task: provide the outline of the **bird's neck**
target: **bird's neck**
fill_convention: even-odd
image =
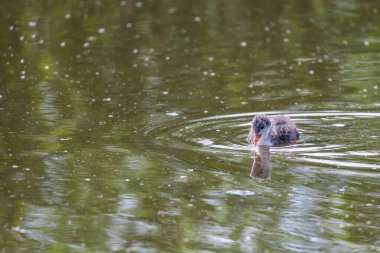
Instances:
[[[270,128],[267,128],[261,136],[259,142],[258,141],[257,146],[268,146],[266,147],[272,146],[272,144],[270,134]]]

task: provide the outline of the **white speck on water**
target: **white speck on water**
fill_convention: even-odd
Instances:
[[[207,114],[208,112],[208,110],[204,110],[203,113]]]
[[[20,78],[20,79],[24,80],[26,78],[25,75],[21,75]]]
[[[24,233],[26,232],[26,230],[21,228],[17,226],[15,227],[13,227],[12,230],[17,232]]]
[[[209,57],[208,58],[209,61],[213,61],[214,59],[215,58],[211,56]]]
[[[211,71],[210,76],[215,76],[216,75],[213,71],[212,73]]]
[[[196,22],[200,22],[201,21],[201,17],[197,16],[195,17],[194,18],[195,23]]]
[[[264,29],[265,32],[269,32],[270,31],[270,27],[269,26],[265,26]]]
[[[22,64],[25,62],[24,59],[21,59],[20,62]]]
[[[316,237],[310,237],[310,241],[313,242],[317,242],[319,239]]]
[[[111,114],[107,116],[109,117],[107,118],[113,118],[115,116]]]
[[[229,190],[225,192],[230,195],[240,196],[244,197],[245,196],[251,196],[256,195],[256,193],[248,190]]]
[[[71,14],[70,13],[66,13],[64,17],[66,19],[70,19],[71,18]]]
[[[167,112],[166,114],[167,116],[171,116],[174,117],[179,115],[179,113],[175,112]]]
[[[328,78],[328,81],[331,82],[332,82],[332,78]]]
[[[96,37],[94,36],[89,36],[87,39],[87,40],[92,41],[96,40]]]
[[[28,26],[32,28],[35,27],[36,27],[37,23],[36,21],[29,21],[28,24]]]
[[[32,38],[34,40],[37,36],[36,32],[35,34],[34,32],[31,36],[31,40]]]
[[[314,70],[309,70],[309,74],[312,75],[314,75],[315,74]]]
[[[182,175],[181,177],[180,175],[180,179],[186,179],[188,177],[184,175]]]
[[[61,42],[60,45],[61,47],[65,47],[66,45],[66,43],[65,42]]]
[[[242,47],[246,47],[247,46],[247,42],[243,41],[241,42],[240,43],[241,48]]]
[[[40,45],[44,44],[44,40],[40,39],[42,40],[39,40],[39,43]]]
[[[105,33],[106,29],[104,28],[99,28],[98,31],[98,33],[102,33],[100,34]]]
[[[111,98],[104,98],[101,100],[109,102],[111,101]]]
[[[20,38],[20,41],[22,41],[24,40],[24,36],[20,36],[19,40]]]
[[[100,73],[99,72],[95,72],[95,75],[98,76],[99,76]]]
[[[202,74],[206,76],[208,75],[208,72],[206,71],[205,70]]]
[[[84,179],[86,182],[90,182],[92,180],[90,178],[86,178]]]
[[[47,65],[45,66],[44,67],[45,70],[49,70],[49,66]]]
[[[348,44],[347,40],[343,40],[342,44],[343,42],[343,45],[347,45]]]
[[[133,52],[135,54],[137,54],[139,52],[138,49],[133,49],[132,53]]]
[[[138,8],[140,8],[144,5],[143,4],[141,1],[137,1],[139,2],[136,2],[135,6]]]
[[[165,59],[167,61],[169,61],[171,59],[170,56],[166,56]]]
[[[13,165],[10,167],[14,168],[18,168],[20,166],[16,165]]]
[[[169,8],[168,11],[169,14],[174,14],[177,10],[177,8],[173,7],[174,8]]]
[[[209,139],[203,138],[198,138],[196,141],[196,142],[205,146],[210,146],[214,144],[214,141]]]
[[[168,95],[170,93],[167,91],[163,91],[162,94],[164,95]]]
[[[133,24],[132,26],[132,23],[127,23],[126,26],[126,28],[132,28]]]
[[[8,30],[9,29],[11,31],[15,30],[14,29],[14,26],[9,26]]]
[[[90,47],[88,46],[90,45],[89,42],[85,42],[83,45],[84,48]]]
[[[127,178],[126,180],[125,178],[125,182],[129,182],[131,180]]]
[[[370,45],[369,41],[366,40],[363,42],[364,46],[369,46]]]
[[[289,39],[288,38],[284,38],[283,41],[284,43],[288,43],[289,41]]]
[[[286,29],[285,33],[286,31],[286,34],[290,35],[291,34],[291,30],[290,29]]]

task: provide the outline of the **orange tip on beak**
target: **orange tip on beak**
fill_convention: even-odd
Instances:
[[[254,145],[256,146],[259,141],[261,136],[259,134],[255,134]]]

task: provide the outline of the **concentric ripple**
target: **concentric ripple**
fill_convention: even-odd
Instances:
[[[289,116],[297,125],[301,134],[301,139],[299,143],[285,147],[271,148],[272,156],[282,157],[286,154],[294,157],[296,161],[302,163],[375,170],[380,169],[380,155],[378,142],[380,135],[380,113],[372,112],[319,111],[313,112],[287,113],[279,111],[275,112],[258,112],[215,116],[189,120],[178,120],[179,117],[171,117],[159,124],[144,128],[144,134],[150,147],[161,152],[166,152],[174,155],[185,152],[201,152],[213,156],[226,157],[247,156],[252,148],[245,142],[252,117],[258,113],[265,113],[269,115],[283,114]]]

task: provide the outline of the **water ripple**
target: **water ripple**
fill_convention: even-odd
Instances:
[[[272,156],[280,158],[287,154],[298,157],[293,162],[312,164],[324,167],[329,166],[362,169],[379,169],[380,157],[377,147],[377,139],[380,135],[380,129],[373,127],[380,124],[380,113],[372,112],[361,112],[327,111],[289,113],[278,111],[272,112],[257,112],[271,115],[284,114],[291,118],[297,125],[301,134],[301,140],[294,145],[283,147],[275,147],[271,149]],[[252,117],[258,113],[239,113],[241,114],[219,115],[189,120],[185,120],[171,117],[158,124],[153,124],[144,128],[144,135],[148,137],[148,146],[153,150],[161,152],[169,152],[173,155],[179,154],[183,155],[186,152],[199,152],[220,157],[243,156],[249,156],[251,148],[246,142],[246,138]]]

